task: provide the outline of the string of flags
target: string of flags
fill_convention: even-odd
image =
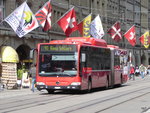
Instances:
[[[43,6],[43,7],[38,10],[34,15],[31,10],[27,4],[26,1],[24,2],[9,15],[4,19],[12,28],[17,35],[21,38],[22,37],[33,30],[39,27],[40,25],[43,29],[43,31],[47,31],[51,29],[52,25],[51,26],[52,11],[51,0],[48,0]],[[64,32],[66,36],[70,36],[74,31],[78,30],[81,36],[87,38],[92,36],[92,37],[100,39],[105,35],[103,28],[103,27],[100,16],[98,14],[92,21],[92,14],[90,14],[86,17],[79,23],[77,23],[76,14],[74,8],[75,7],[72,7],[61,17],[58,19],[57,23]],[[121,39],[122,41],[122,36],[124,36],[132,46],[135,46],[136,44],[136,32],[134,24],[124,35],[123,35],[122,35],[120,22],[118,20],[107,32],[111,37],[114,41],[119,42]],[[146,31],[139,39],[142,44],[143,44],[145,48],[148,48],[150,43],[150,35],[149,31]]]

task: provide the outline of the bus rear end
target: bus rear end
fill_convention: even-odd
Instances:
[[[76,90],[80,90],[80,86],[81,82],[80,77],[78,77],[77,68],[78,62],[77,58],[78,59],[77,47],[76,45],[66,44],[68,45],[62,44],[39,44],[38,47],[38,51],[37,70],[37,75],[36,79],[37,85],[37,89],[40,90],[45,89],[50,93],[56,90],[66,90],[71,89]]]

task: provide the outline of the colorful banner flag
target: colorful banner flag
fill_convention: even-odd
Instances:
[[[51,0],[49,0],[49,1],[45,3],[43,7],[35,14],[36,18],[39,22],[43,28],[43,31],[48,31],[51,27],[51,19],[52,11],[52,7],[50,3]]]
[[[118,42],[122,39],[122,35],[121,31],[120,22],[116,22],[108,31],[108,34],[110,34],[113,40],[117,42]]]
[[[135,26],[133,25],[124,35],[124,36],[129,42],[132,46],[135,46],[136,42],[136,37],[135,30]]]
[[[82,21],[78,24],[78,29],[80,33],[82,36],[83,37],[90,37],[90,27],[92,15],[93,14],[89,14],[86,18],[82,19],[84,20]]]
[[[9,15],[3,20],[5,21],[9,24],[19,37],[23,37],[25,35],[39,26],[39,25],[35,17],[29,7],[25,1],[23,4],[22,4]]]
[[[97,15],[93,21],[91,23],[90,27],[90,31],[91,35],[95,38],[99,38],[100,39],[104,36],[104,32],[101,20],[99,15]]]
[[[62,16],[57,23],[62,29],[64,31],[66,35],[66,36],[70,36],[70,34],[78,29],[76,18],[76,16],[74,8],[72,8]]]
[[[139,39],[146,49],[147,48],[149,47],[149,37],[150,39],[149,31],[146,31]]]

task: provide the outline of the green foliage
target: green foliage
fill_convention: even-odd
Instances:
[[[17,73],[17,77],[18,79],[22,79],[22,77],[24,70],[22,69],[18,69]]]

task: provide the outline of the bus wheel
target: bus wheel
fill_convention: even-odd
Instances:
[[[90,93],[92,88],[92,84],[90,80],[88,82],[88,87],[87,92]]]
[[[47,93],[50,94],[54,93],[54,90],[50,89],[45,89],[49,92]]]

